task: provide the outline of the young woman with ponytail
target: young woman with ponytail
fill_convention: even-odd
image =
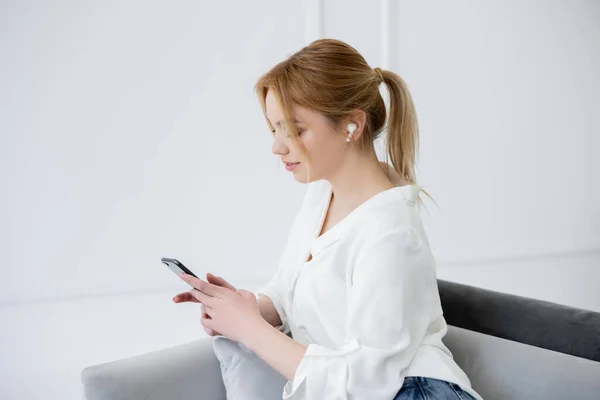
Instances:
[[[304,200],[290,229],[287,243],[273,278],[255,294],[235,287],[223,279],[209,274],[206,281],[185,276],[197,289],[180,295],[178,300],[202,302],[202,324],[210,335],[215,336],[214,349],[220,363],[228,399],[292,399],[297,400],[362,399],[481,399],[442,341],[447,331],[438,293],[435,263],[419,213],[422,192],[431,198],[417,183],[415,168],[419,137],[416,112],[406,82],[394,72],[371,67],[354,48],[338,40],[323,39],[313,42],[274,67],[259,79],[255,87],[273,140],[272,149],[297,181],[308,184]],[[374,141],[386,133],[387,161],[381,162],[377,157]],[[388,89],[390,108],[388,112],[380,91],[382,84]]]

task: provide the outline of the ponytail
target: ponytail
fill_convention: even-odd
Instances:
[[[386,154],[394,169],[400,176],[410,184],[419,188],[437,205],[435,201],[424,188],[416,183],[416,169],[419,145],[419,135],[417,115],[414,104],[406,83],[399,75],[391,71],[375,68],[374,70],[379,77],[381,82],[387,86],[390,99],[390,108],[387,126],[387,139]],[[419,195],[419,200],[422,205],[422,201]]]

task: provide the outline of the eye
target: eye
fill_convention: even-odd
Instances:
[[[306,129],[299,129],[298,127],[298,136],[301,136],[303,132],[304,134],[305,130]],[[290,136],[288,133],[287,135],[288,139]]]

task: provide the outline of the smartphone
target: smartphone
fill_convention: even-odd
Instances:
[[[166,265],[169,269],[177,275],[179,276],[179,274],[184,273],[195,277],[198,278],[198,276],[196,275],[185,266],[182,263],[176,259],[172,258],[163,258],[165,257],[161,258],[161,262]],[[188,283],[193,289],[197,289],[194,287]]]

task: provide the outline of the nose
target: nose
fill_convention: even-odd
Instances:
[[[275,155],[279,155],[279,156],[288,154],[289,153],[289,149],[285,143],[281,140],[278,138],[278,134],[273,137],[272,149],[272,153]]]

